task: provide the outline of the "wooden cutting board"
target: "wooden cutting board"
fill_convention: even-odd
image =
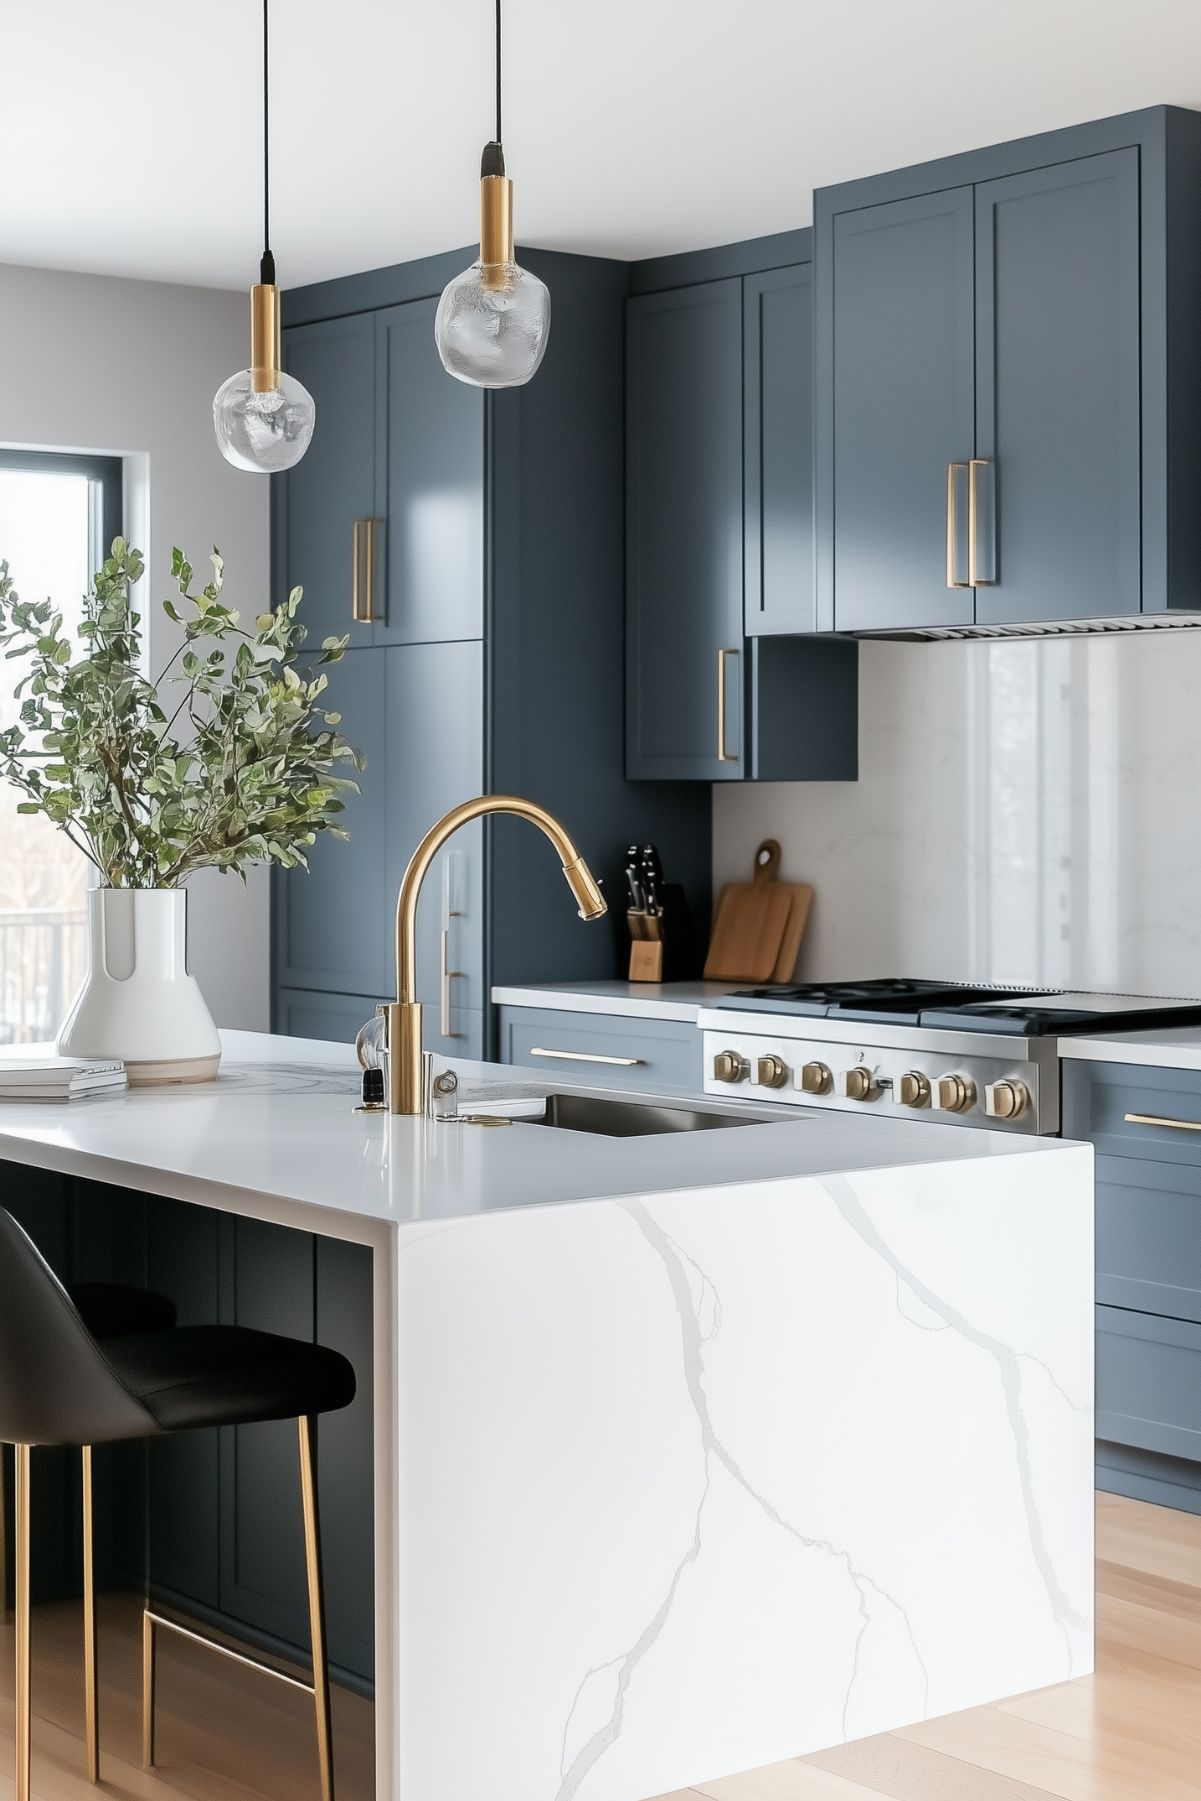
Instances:
[[[758,847],[752,881],[724,885],[720,896],[704,974],[706,980],[753,982],[788,981],[793,972],[813,892],[811,888],[778,881],[781,853],[778,841],[766,840]]]

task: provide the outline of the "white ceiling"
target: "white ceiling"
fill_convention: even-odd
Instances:
[[[705,0],[506,0],[505,139],[520,241],[629,258],[733,240],[809,223],[812,187],[999,140],[1163,101],[1201,106],[1201,5],[1192,0]],[[0,261],[235,287],[254,281],[259,244],[259,0],[0,0]],[[474,237],[479,148],[491,134],[491,1],[273,0],[273,234],[281,284],[286,286],[395,262],[468,242]]]

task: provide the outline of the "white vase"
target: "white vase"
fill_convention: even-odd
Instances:
[[[62,1055],[122,1058],[132,1085],[207,1081],[216,1075],[222,1053],[219,1036],[195,978],[188,972],[186,957],[186,892],[181,889],[152,890],[93,888],[86,895],[87,968],[84,980],[58,1036],[57,1047]]]

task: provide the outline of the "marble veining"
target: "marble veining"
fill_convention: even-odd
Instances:
[[[1092,1652],[1091,1153],[1083,1146],[993,1163],[854,1173],[606,1200],[438,1227],[399,1241],[401,1586],[413,1615],[413,1655],[400,1659],[402,1793],[430,1801],[486,1790],[500,1801],[632,1801],[1087,1672]],[[436,1322],[456,1357],[425,1359],[420,1380],[405,1370]],[[483,1450],[461,1445],[446,1420],[482,1422]]]

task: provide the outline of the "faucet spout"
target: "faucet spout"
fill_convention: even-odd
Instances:
[[[542,830],[555,849],[582,919],[595,920],[606,914],[606,904],[596,880],[565,829],[545,808],[516,796],[494,795],[470,799],[451,810],[429,830],[413,853],[399,888],[396,916],[397,1003],[386,1008],[390,1111],[416,1115],[424,1110],[424,1054],[421,1004],[417,995],[416,960],[417,909],[423,881],[438,851],[459,828],[480,817],[505,813],[525,820]]]

